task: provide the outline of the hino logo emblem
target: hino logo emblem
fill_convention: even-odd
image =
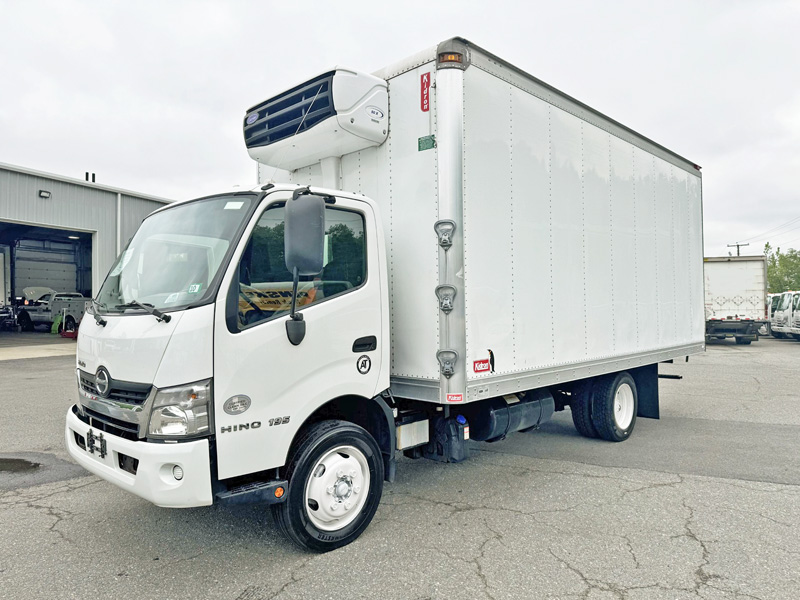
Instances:
[[[101,397],[107,398],[109,393],[110,383],[110,377],[108,371],[104,367],[100,367],[97,372],[95,378],[95,386],[98,393]]]

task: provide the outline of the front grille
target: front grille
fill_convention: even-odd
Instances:
[[[152,386],[144,384],[114,380],[110,380],[110,391],[108,397],[109,400],[131,405],[140,406],[144,404],[151,390]],[[95,383],[95,376],[82,371],[80,373],[80,384],[82,389],[86,392],[95,396],[99,396]]]
[[[82,410],[76,410],[75,413],[79,419],[91,427],[118,437],[135,441],[139,439],[139,429],[138,425],[110,417],[93,410],[89,409],[84,406]]]
[[[336,114],[333,103],[332,86],[335,71],[331,71],[266,101],[252,108],[247,112],[244,123],[244,135],[247,148],[266,146],[306,130]]]

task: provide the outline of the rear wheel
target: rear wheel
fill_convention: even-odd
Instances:
[[[748,345],[752,342],[750,341],[752,340],[741,337],[736,337],[735,340],[736,344],[741,345]]]
[[[373,437],[361,427],[348,422],[329,420],[312,425],[301,437],[294,446],[287,469],[288,488],[287,497],[284,503],[272,505],[273,514],[281,531],[295,543],[304,548],[323,552],[332,550],[353,542],[369,525],[377,509],[382,493],[384,470],[381,452]]]
[[[622,372],[605,376],[598,379],[593,388],[592,409],[592,422],[600,437],[609,441],[620,442],[628,439],[634,428],[638,409],[638,396],[635,382],[631,375],[626,372]]]
[[[574,387],[571,393],[572,398],[570,404],[573,422],[577,431],[584,437],[593,438],[600,437],[592,422],[592,391],[594,380],[588,379],[580,382]]]
[[[75,319],[71,316],[67,316],[64,323],[64,329],[69,332],[77,330],[76,329],[76,324]]]
[[[34,330],[34,325],[30,316],[27,312],[21,312],[17,318],[17,322],[23,331],[29,332]]]

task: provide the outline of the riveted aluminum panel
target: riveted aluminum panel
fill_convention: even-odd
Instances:
[[[703,349],[702,324],[697,321],[699,283],[695,273],[700,263],[696,252],[701,248],[700,177],[587,121],[480,69],[468,69],[465,74],[464,183],[465,275],[468,401],[475,399],[646,364]],[[491,348],[495,371],[472,372],[473,361]],[[679,312],[689,313],[686,322],[681,322]]]
[[[516,349],[514,365],[516,369],[526,370],[555,364],[554,354],[556,330],[554,324],[552,244],[550,179],[551,175],[550,134],[550,105],[513,86],[509,86],[511,101],[511,183],[513,211],[510,227],[514,256],[513,265],[514,345]],[[535,318],[524,318],[533,314]]]
[[[476,376],[474,362],[490,359],[489,350],[494,356],[492,368],[496,374],[515,371],[515,272],[526,267],[515,262],[514,246],[515,240],[511,226],[514,219],[514,199],[512,195],[511,88],[481,71],[468,69],[464,74],[465,95],[463,208],[464,246],[464,290],[466,317],[466,358],[464,366],[470,379]],[[492,374],[492,370],[476,373],[484,376]]]

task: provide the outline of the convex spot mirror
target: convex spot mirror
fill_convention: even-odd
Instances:
[[[324,258],[325,201],[323,197],[309,194],[301,195],[295,194],[291,200],[287,201],[285,208],[285,227],[284,240],[285,262],[288,272],[302,276],[309,276],[318,274],[322,271]]]

